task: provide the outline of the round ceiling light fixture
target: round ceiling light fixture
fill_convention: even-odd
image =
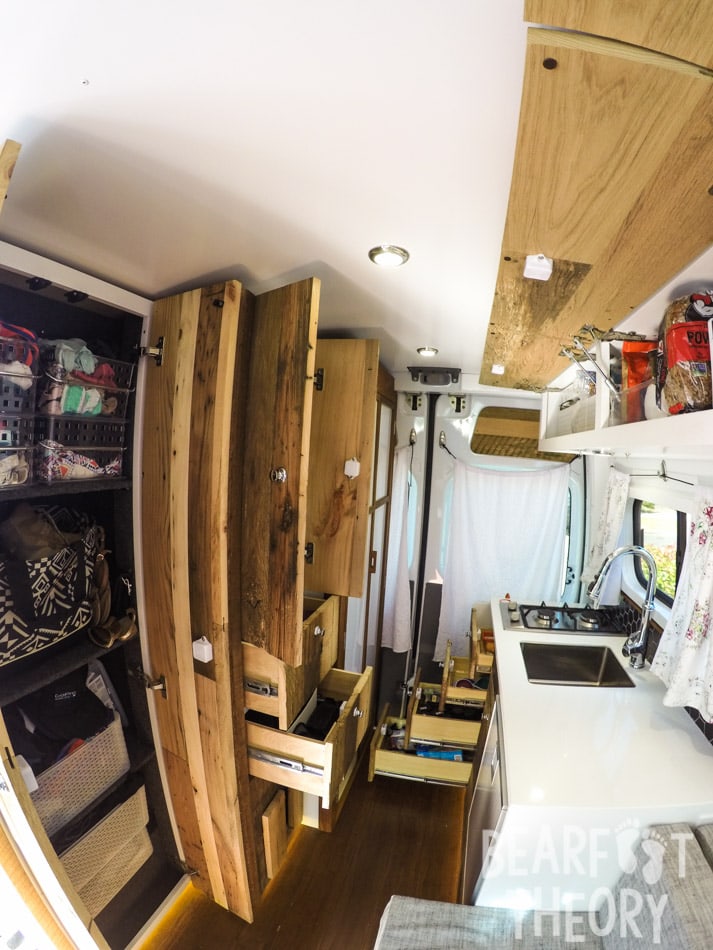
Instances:
[[[368,253],[369,259],[375,264],[382,267],[389,267],[394,268],[402,265],[408,261],[410,255],[405,249],[398,246],[386,244],[382,244],[370,249]]]
[[[425,357],[435,357],[439,352],[437,348],[432,346],[423,346],[417,348],[417,352],[420,356]]]

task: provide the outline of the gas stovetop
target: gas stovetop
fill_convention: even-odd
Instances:
[[[543,631],[614,634],[630,635],[639,623],[639,613],[635,608],[626,606],[607,606],[596,609],[579,606],[550,606],[544,603],[537,605],[519,605],[510,601],[501,601],[501,611],[504,628],[523,628]]]

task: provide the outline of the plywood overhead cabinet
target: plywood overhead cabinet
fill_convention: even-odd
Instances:
[[[541,390],[569,364],[560,352],[586,324],[608,331],[709,247],[713,148],[713,80],[706,41],[710,17],[701,4],[562,3],[557,0],[530,0],[525,7],[527,17],[562,29],[529,29],[517,145],[496,290],[484,354],[481,383]],[[541,254],[553,260],[553,270],[549,281],[524,277],[525,257]],[[502,376],[491,373],[494,364],[506,367]]]

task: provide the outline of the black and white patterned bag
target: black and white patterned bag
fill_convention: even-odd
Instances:
[[[88,627],[92,620],[94,605],[94,565],[103,543],[103,530],[86,515],[68,508],[31,508],[35,520],[28,516],[29,506],[24,505],[22,527],[23,543],[0,554],[0,667],[19,660],[45,649]],[[34,529],[37,533],[36,553],[24,558],[33,548],[31,534]],[[12,516],[0,528],[10,528],[5,537],[13,534]]]

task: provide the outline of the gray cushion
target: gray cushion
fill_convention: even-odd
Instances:
[[[579,926],[569,934],[564,914],[537,914],[530,911],[524,914],[503,908],[477,907],[395,896],[390,901],[383,915],[374,950],[469,950],[480,947],[499,950],[570,950],[574,945],[580,950],[601,950],[601,940]],[[573,944],[573,932],[577,938]]]
[[[610,918],[610,906],[605,905],[599,912],[599,925],[605,950],[621,950],[640,947],[684,948],[688,950],[709,950],[713,943],[713,872],[689,826],[681,823],[655,826],[644,830],[636,851],[636,867],[629,873],[623,873],[612,895],[612,903],[617,911],[616,919]],[[620,913],[622,906],[630,910],[628,918]],[[636,909],[641,900],[641,910]]]

